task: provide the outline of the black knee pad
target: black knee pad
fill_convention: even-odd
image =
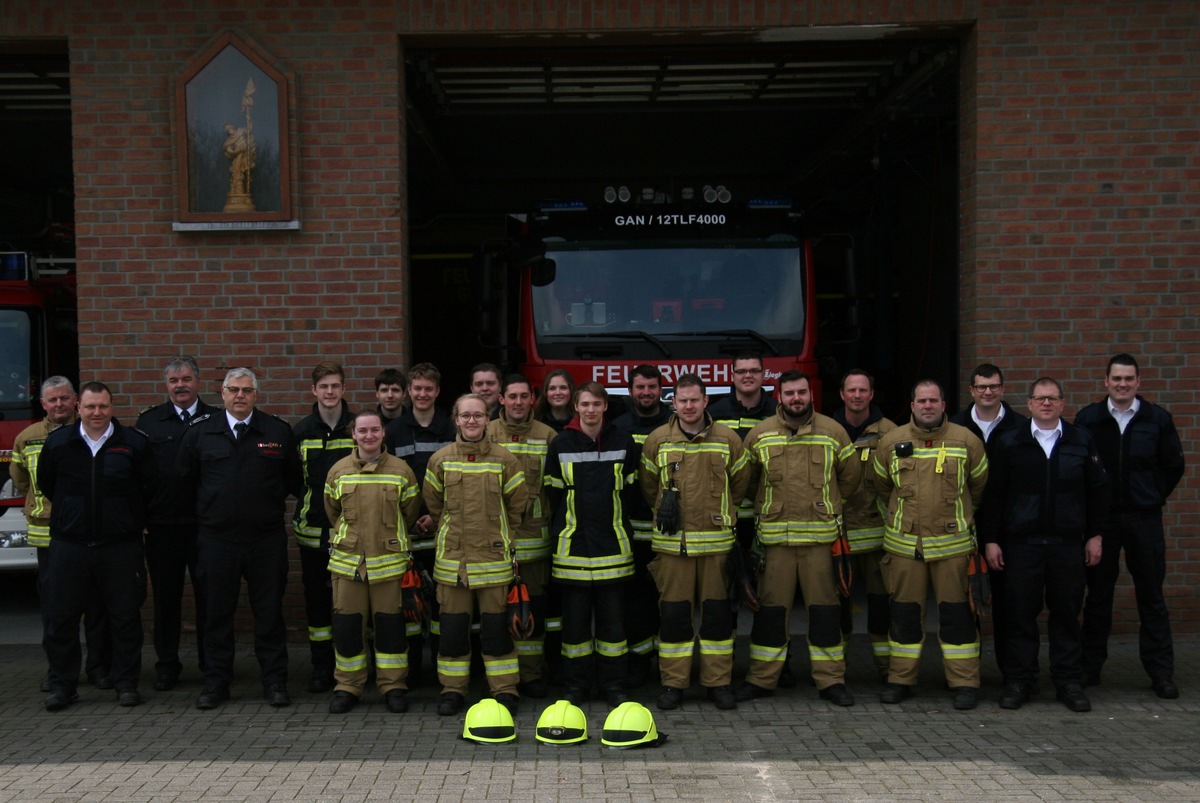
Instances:
[[[690,601],[675,601],[673,602],[661,602],[659,606],[660,611],[661,627],[660,639],[664,642],[671,643],[680,643],[693,639],[692,606]]]
[[[897,602],[893,601],[890,605],[890,629],[892,641],[902,644],[914,644],[923,641],[923,634],[920,604],[912,602]]]
[[[978,634],[974,616],[970,610],[969,603],[964,601],[955,603],[939,603],[939,636],[941,641],[948,644],[966,644],[976,642]]]
[[[728,639],[732,633],[733,623],[732,611],[728,600],[704,600],[701,604],[701,624],[699,634],[702,640],[716,641]]]
[[[840,615],[840,626],[844,641],[853,633],[853,606],[851,600],[846,597],[841,597],[839,601]]]
[[[830,648],[840,645],[842,640],[841,619],[841,605],[814,605],[808,607],[808,639],[812,645],[823,648]]]
[[[879,594],[867,594],[867,624],[868,632],[874,634],[884,634],[888,632],[890,622],[889,599],[887,595]]]
[[[782,647],[787,641],[787,632],[786,609],[782,606],[763,606],[754,616],[751,635],[752,643],[766,647]]]
[[[534,628],[530,639],[536,640],[541,639],[544,635],[546,631],[547,599],[546,595],[539,595],[535,596],[531,596],[530,601],[531,608],[534,619]]]
[[[334,646],[337,652],[344,656],[356,656],[362,654],[364,650],[362,634],[363,618],[362,614],[357,613],[353,614],[334,613],[332,617],[332,625]]]
[[[439,654],[451,657],[455,657],[467,655],[471,652],[469,639],[470,631],[470,615],[465,613],[451,614],[442,613],[440,617],[440,635]]]
[[[482,654],[497,656],[506,655],[514,649],[513,641],[507,626],[507,615],[502,613],[485,613],[480,616],[480,641]]]
[[[406,623],[403,614],[376,613],[374,617],[375,637],[375,644],[381,652],[397,654],[407,652],[408,648],[408,641],[406,633]]]

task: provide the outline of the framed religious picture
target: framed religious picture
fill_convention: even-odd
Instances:
[[[230,32],[218,37],[182,74],[176,84],[176,135],[178,203],[177,230],[207,230],[263,228],[300,228],[292,213],[287,77],[247,42]]]

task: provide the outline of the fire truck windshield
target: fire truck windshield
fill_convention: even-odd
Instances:
[[[604,342],[606,336],[621,343],[627,357],[636,358],[642,352],[661,357],[662,343],[675,350],[681,341],[703,339],[707,333],[744,331],[757,338],[797,343],[803,340],[805,308],[801,248],[798,240],[789,237],[776,240],[644,243],[548,242],[546,255],[557,264],[554,282],[532,289],[534,329],[543,357],[560,350],[555,344],[575,349],[582,338]],[[644,333],[644,338],[629,338],[630,333]]]
[[[29,312],[19,309],[0,309],[0,410],[29,409],[31,395],[32,320]]]

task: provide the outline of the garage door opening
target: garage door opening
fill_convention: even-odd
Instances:
[[[423,38],[405,42],[408,176],[409,252],[413,283],[413,360],[435,360],[443,370],[448,391],[462,390],[470,364],[486,359],[517,365],[521,344],[512,342],[519,308],[502,309],[505,278],[487,277],[480,263],[503,255],[514,233],[510,215],[529,215],[539,203],[577,204],[592,211],[605,206],[604,194],[627,189],[634,209],[642,196],[677,201],[686,193],[725,190],[731,209],[754,199],[788,202],[796,232],[812,246],[819,368],[826,388],[825,407],[833,405],[841,372],[859,366],[876,374],[887,414],[907,409],[908,384],[920,374],[957,384],[958,31],[845,28],[732,35],[570,39]]]

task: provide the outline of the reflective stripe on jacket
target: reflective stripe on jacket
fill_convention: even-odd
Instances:
[[[654,551],[670,554],[692,556],[727,553],[733,544],[738,502],[745,496],[750,480],[747,456],[742,442],[732,430],[706,417],[706,427],[693,438],[680,428],[677,416],[673,415],[668,424],[653,431],[645,441],[639,475],[643,495],[657,515],[664,488],[675,486],[679,491],[679,530],[672,535],[655,530],[652,542]]]
[[[329,571],[334,574],[375,583],[398,579],[408,568],[409,546],[407,533],[420,513],[421,499],[415,474],[403,460],[385,452],[375,461],[364,461],[354,452],[335,463],[328,474],[324,494],[324,509],[334,526],[330,536],[330,552]]]
[[[928,562],[969,553],[973,550],[973,516],[987,480],[988,464],[983,442],[964,427],[950,423],[943,417],[941,425],[929,430],[919,427],[912,421],[889,432],[880,442],[873,461],[874,477],[880,496],[888,499],[884,538],[884,551],[911,558],[919,555]],[[912,453],[905,456],[897,455],[897,447],[908,443]]]
[[[519,527],[528,500],[525,478],[518,459],[506,449],[496,447],[485,439],[475,443],[459,440],[435,453],[428,463],[422,497],[437,527],[434,581],[469,588],[507,584],[513,579],[514,534]]]
[[[755,501],[758,537],[764,545],[799,546],[834,542],[838,536],[843,494],[852,491],[855,477],[850,464],[854,452],[844,428],[827,416],[812,411],[809,422],[793,427],[780,407],[772,417],[756,425],[746,437],[747,454],[750,462],[752,491],[757,486]]]

